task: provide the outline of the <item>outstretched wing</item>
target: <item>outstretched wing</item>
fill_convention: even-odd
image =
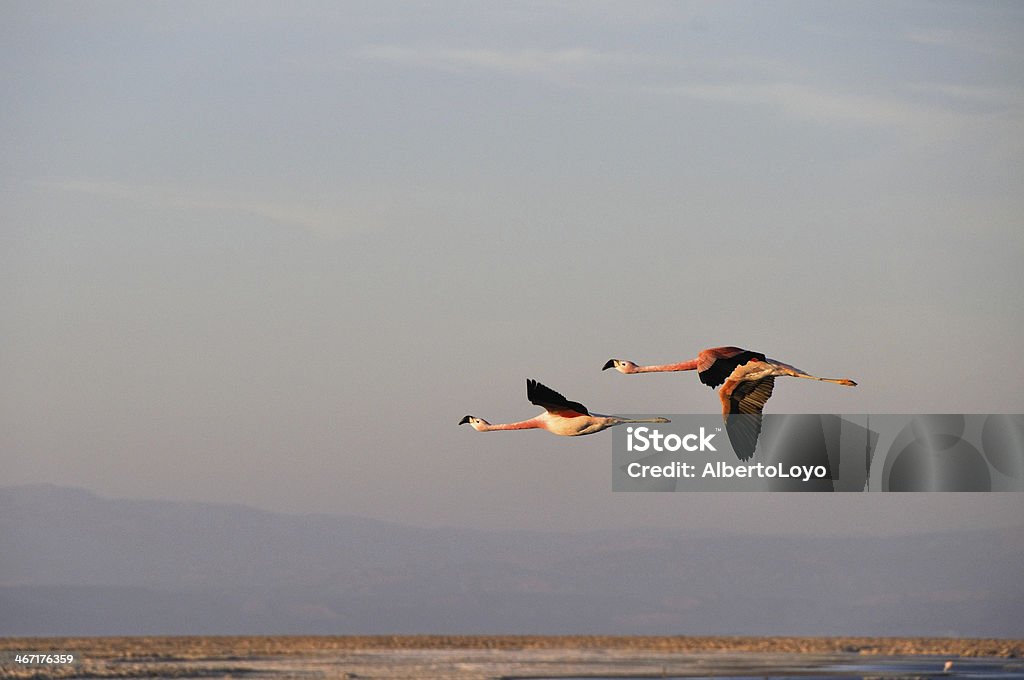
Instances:
[[[747,460],[753,456],[762,427],[762,411],[767,400],[771,397],[774,385],[774,376],[770,376],[756,381],[727,381],[720,391],[727,432],[734,450],[740,460]]]
[[[548,411],[569,417],[577,415],[590,415],[588,409],[580,403],[567,400],[564,396],[557,392],[533,379],[527,379],[527,394],[529,402],[542,407]]]
[[[766,361],[764,354],[735,347],[727,346],[704,350],[699,353],[697,369],[700,381],[712,388],[719,386],[730,376],[735,368],[743,365],[752,360]]]

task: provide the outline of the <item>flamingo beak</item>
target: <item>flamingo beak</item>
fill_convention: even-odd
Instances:
[[[469,423],[470,421],[471,416],[467,415],[460,420],[459,425]]]
[[[615,361],[614,359],[610,359],[603,367],[602,370],[606,370],[614,367]]]

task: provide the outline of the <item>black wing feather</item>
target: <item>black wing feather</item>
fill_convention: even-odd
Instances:
[[[762,427],[762,413],[765,402],[771,397],[774,385],[774,377],[770,376],[756,381],[743,381],[737,384],[729,398],[729,413],[726,419],[726,429],[733,448],[740,461],[749,460],[754,454]]]
[[[739,461],[749,460],[754,455],[761,429],[761,415],[731,414],[726,419],[726,428],[730,443]]]
[[[533,379],[527,379],[527,392],[528,400],[532,403],[548,410],[570,410],[578,412],[584,415],[590,415],[588,409],[578,402],[570,401],[559,393]]]

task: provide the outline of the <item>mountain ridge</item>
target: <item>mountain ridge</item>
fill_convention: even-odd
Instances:
[[[367,518],[320,514],[292,515],[232,504],[106,499],[83,489],[35,485],[0,488],[0,631],[1,635],[517,633],[792,635],[813,634],[1022,636],[1024,628],[1015,613],[1024,609],[1024,588],[1019,581],[1019,565],[1024,562],[1024,527],[877,537],[718,534],[687,529],[614,529],[585,532],[502,531],[415,527]]]

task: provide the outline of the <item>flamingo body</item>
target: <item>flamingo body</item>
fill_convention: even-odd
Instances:
[[[766,361],[765,354],[750,351],[735,347],[728,346],[703,350],[698,354],[697,363],[698,377],[702,383],[712,388],[719,386],[729,378],[735,370],[744,366],[751,361]]]
[[[544,408],[544,412],[533,418],[518,422],[502,424],[492,424],[483,419],[468,415],[462,418],[459,424],[469,424],[476,430],[482,432],[504,430],[531,429],[542,429],[557,435],[566,436],[579,436],[596,433],[613,426],[625,423],[666,423],[671,422],[664,418],[642,419],[627,419],[592,413],[581,403],[569,400],[559,393],[535,380],[527,379],[527,397],[530,402]]]

